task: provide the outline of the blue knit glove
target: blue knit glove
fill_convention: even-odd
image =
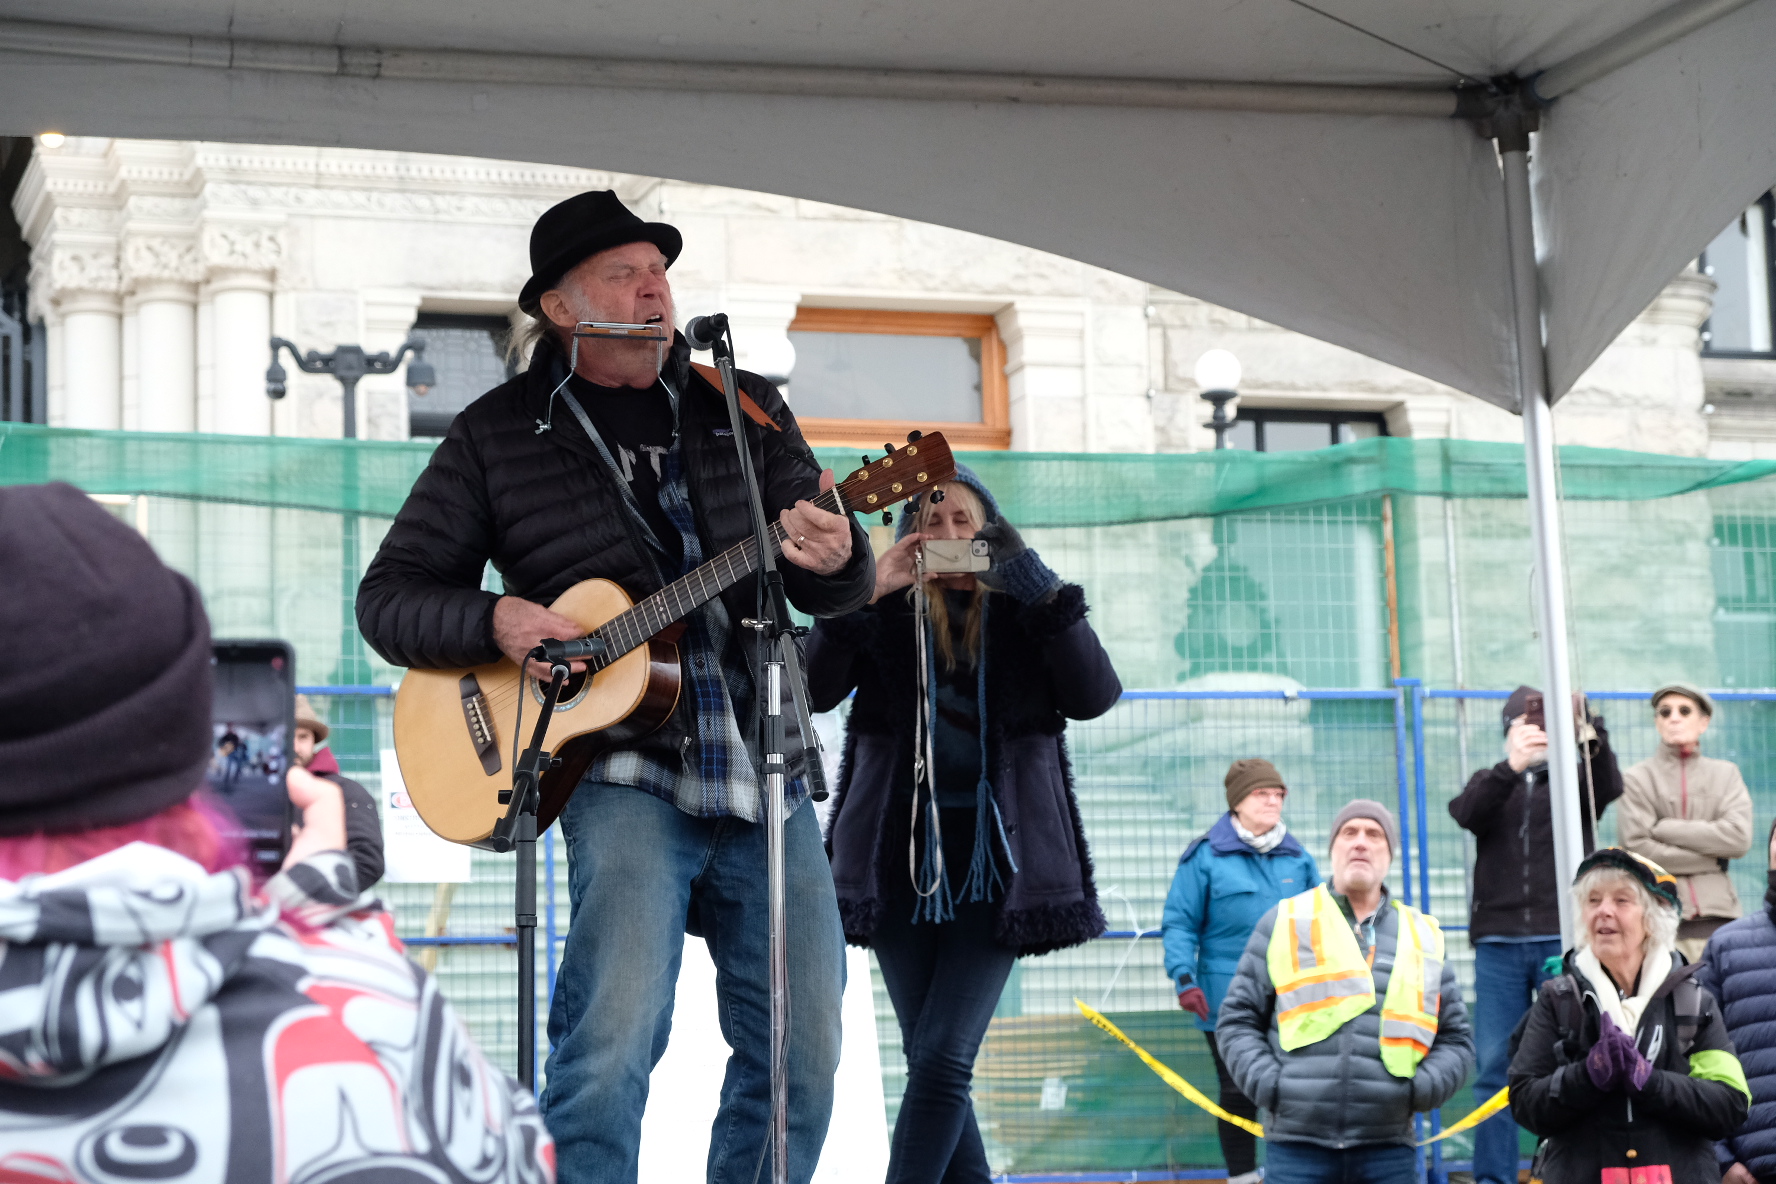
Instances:
[[[992,564],[988,571],[977,573],[977,579],[989,589],[1006,593],[1025,604],[1038,603],[1054,592],[1061,583],[1059,576],[1043,563],[1038,554],[1027,546],[1010,522],[1000,519],[982,526],[975,537],[989,542]]]

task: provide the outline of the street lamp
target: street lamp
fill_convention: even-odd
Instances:
[[[413,360],[407,367],[407,387],[417,396],[423,396],[437,382],[434,368],[424,361],[425,340],[414,334],[392,356],[387,350],[370,355],[359,345],[341,345],[325,355],[312,350],[303,355],[293,343],[280,337],[271,337],[271,364],[266,372],[266,394],[274,400],[283,398],[286,392],[287,373],[277,360],[280,349],[287,349],[302,372],[330,374],[340,382],[343,389],[344,438],[356,438],[356,415],[355,392],[358,381],[366,375],[386,375],[396,371],[408,353],[413,353]]]
[[[1216,348],[1206,351],[1197,361],[1194,368],[1194,377],[1202,397],[1213,404],[1213,418],[1202,426],[1215,430],[1215,449],[1220,450],[1227,448],[1226,434],[1234,424],[1226,417],[1226,405],[1237,397],[1242,371],[1240,362],[1233,353],[1225,349]]]

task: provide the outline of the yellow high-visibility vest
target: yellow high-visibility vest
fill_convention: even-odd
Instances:
[[[1373,975],[1350,925],[1327,889],[1322,886],[1280,902],[1266,958],[1277,998],[1276,1009],[1280,1046],[1288,1052],[1325,1039],[1353,1018],[1368,1011],[1375,1003]],[[1441,973],[1445,952],[1444,939],[1436,919],[1394,899],[1399,915],[1399,931],[1390,981],[1382,1006],[1380,1048],[1383,1064],[1395,1077],[1411,1077],[1434,1041],[1438,1027]]]

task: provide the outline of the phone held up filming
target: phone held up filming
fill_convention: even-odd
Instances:
[[[991,566],[989,542],[983,539],[930,539],[921,543],[923,569],[928,574],[974,573],[989,570]]]

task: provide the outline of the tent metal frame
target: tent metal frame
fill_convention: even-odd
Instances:
[[[161,33],[0,19],[0,50],[109,62],[436,83],[511,83],[570,87],[859,99],[1210,110],[1298,114],[1341,114],[1465,119],[1497,144],[1505,203],[1515,346],[1515,395],[1524,426],[1544,693],[1558,719],[1572,694],[1557,470],[1530,175],[1530,139],[1545,106],[1747,5],[1754,0],[1681,0],[1526,80],[1508,77],[1450,87],[1304,85],[832,67],[728,62],[640,61],[434,49],[364,47]],[[1582,857],[1576,743],[1570,727],[1551,727],[1549,753],[1557,874],[1569,884]],[[1572,906],[1561,894],[1562,937],[1574,936]]]

